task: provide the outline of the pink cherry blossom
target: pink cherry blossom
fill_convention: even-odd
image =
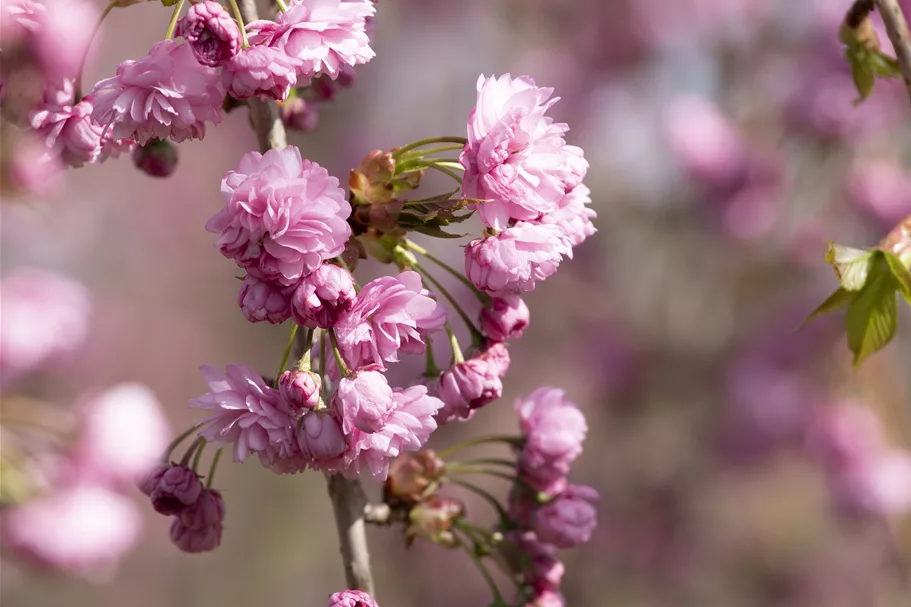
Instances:
[[[200,530],[213,525],[219,525],[223,522],[225,515],[225,504],[220,492],[210,489],[204,489],[194,504],[179,513],[178,518],[185,527],[192,530]]]
[[[254,21],[248,25],[251,44],[262,44],[279,49],[285,54],[295,58],[299,62],[298,73],[302,78],[309,78],[324,73],[334,79],[339,76],[344,66],[352,66],[368,62],[376,55],[369,45],[370,40],[366,31],[365,19],[375,14],[373,3],[367,0],[300,0],[289,3],[289,9],[278,16],[277,21]]]
[[[375,367],[367,367],[356,370],[351,376],[341,378],[336,395],[331,404],[342,420],[342,429],[345,434],[349,434],[356,428],[366,433],[375,433],[383,428],[394,406],[392,389],[388,384],[386,377]]]
[[[496,343],[488,350],[476,352],[472,357],[445,370],[434,385],[434,394],[444,402],[444,407],[439,411],[437,419],[442,424],[458,419],[468,420],[475,410],[499,398],[502,393],[502,379],[509,367],[509,356],[506,347],[501,343]]]
[[[245,318],[251,322],[259,322],[266,321],[273,324],[281,324],[291,316],[291,292],[293,288],[261,280],[251,275],[246,275],[242,283],[238,295],[238,304],[241,308]]]
[[[592,222],[597,214],[587,205],[591,203],[590,190],[584,184],[580,184],[569,191],[561,200],[556,211],[541,216],[540,223],[556,225],[560,227],[569,243],[574,247],[578,246],[597,231]],[[572,257],[572,249],[567,250],[567,256]]]
[[[329,599],[328,607],[380,607],[367,593],[357,590],[345,590],[345,591],[332,594]]]
[[[195,504],[201,493],[203,488],[198,476],[187,466],[175,465],[163,470],[156,469],[150,480],[143,484],[143,489],[151,489],[148,493],[154,508],[157,512],[166,515],[177,514]]]
[[[501,297],[491,298],[490,303],[482,309],[480,317],[480,329],[487,339],[500,342],[510,339],[521,337],[530,320],[529,309],[520,296],[513,294],[506,294]]]
[[[340,423],[333,413],[315,412],[309,412],[302,418],[300,426],[297,432],[297,441],[303,455],[313,461],[313,465],[318,469],[343,465],[335,460],[344,455],[349,446],[349,442],[342,430]]]
[[[190,401],[190,406],[211,411],[212,415],[201,422],[204,427],[198,434],[209,441],[233,445],[234,461],[243,462],[249,454],[263,452],[271,448],[281,448],[292,443],[291,436],[292,422],[289,411],[278,391],[268,386],[257,372],[248,366],[240,364],[228,364],[224,373],[209,365],[202,366],[201,370],[209,385],[210,393]]]
[[[237,99],[246,99],[257,96],[278,101],[286,100],[297,79],[297,72],[300,62],[284,53],[281,49],[273,48],[263,45],[255,45],[242,50],[223,65],[222,82],[228,94]]]
[[[114,139],[133,139],[142,145],[154,138],[172,140],[179,142],[189,139],[201,139],[205,136],[206,122],[220,123],[223,92],[219,83],[217,70],[200,64],[195,58],[189,44],[179,44],[173,40],[162,40],[152,47],[148,56],[137,61],[127,60],[118,67],[116,76],[100,81],[93,90],[94,106],[92,116],[101,126],[111,129]]]
[[[197,553],[214,550],[220,545],[223,528],[221,523],[206,526],[199,529],[193,529],[185,525],[179,517],[174,517],[169,532],[169,536],[172,542],[181,550],[188,553]]]
[[[508,555],[513,556],[513,551],[518,553],[517,562],[513,565],[531,587],[538,593],[557,590],[559,586],[565,571],[565,567],[556,557],[556,547],[541,541],[533,531],[511,531],[506,536]]]
[[[323,264],[309,275],[303,278],[295,290],[292,299],[292,314],[297,324],[311,328],[330,328],[335,325],[340,315],[350,309],[356,298],[356,293],[353,278],[348,270],[333,264]]]
[[[87,163],[95,162],[101,155],[104,129],[92,119],[93,103],[90,94],[74,105],[71,97],[73,84],[67,80],[63,89],[69,89],[69,95],[64,94],[65,99],[62,103],[46,97],[45,104],[31,113],[30,120],[31,126],[44,141],[51,153],[60,157],[63,162],[74,167],[80,167]],[[52,93],[52,97],[59,96]]]
[[[569,128],[564,124],[554,122],[544,114],[558,99],[550,99],[553,89],[537,87],[533,79],[527,77],[513,78],[508,74],[499,77],[479,78],[477,104],[469,115],[468,142],[460,155],[460,161],[465,170],[462,185],[463,197],[482,199],[485,203],[473,206],[486,225],[497,230],[506,230],[511,219],[528,221],[555,210],[567,191],[579,184],[588,166],[579,148],[565,145],[564,134]]]
[[[589,486],[568,486],[565,492],[541,507],[535,513],[533,523],[535,531],[540,539],[559,548],[570,548],[588,541],[597,525],[597,512],[592,503],[599,499],[598,492]]]
[[[210,0],[192,5],[177,25],[176,34],[186,39],[200,64],[212,67],[221,66],[235,56],[241,49],[241,34],[237,23],[220,3]]]
[[[353,434],[354,442],[346,457],[349,461],[348,466],[343,472],[349,476],[356,476],[364,469],[369,470],[376,480],[385,480],[388,474],[390,461],[404,451],[418,451],[425,445],[430,435],[438,427],[433,417],[443,405],[442,401],[429,395],[425,386],[415,386],[405,389],[394,389],[394,407],[382,430],[371,435],[356,430]]]
[[[292,370],[286,370],[279,378],[279,390],[282,397],[291,410],[299,411],[316,407],[320,403],[321,380],[319,375],[310,371]]]
[[[4,542],[9,548],[42,564],[75,575],[91,576],[113,566],[137,544],[142,526],[142,518],[135,504],[130,500],[106,488],[89,484],[78,484],[72,487],[62,488],[4,512]]]
[[[581,452],[587,429],[585,418],[574,403],[566,400],[564,390],[546,387],[535,390],[526,400],[518,399],[515,406],[526,441],[520,455],[519,468],[520,476],[535,489],[551,493],[561,484],[571,465]]]
[[[898,164],[879,161],[862,163],[852,168],[847,177],[846,188],[851,201],[856,205],[890,226],[895,225],[911,211],[911,171],[903,170]]]
[[[362,288],[350,310],[340,317],[334,329],[345,361],[353,368],[373,363],[381,365],[385,362],[398,362],[399,352],[408,354],[423,353],[425,349],[424,336],[442,328],[446,320],[446,309],[437,303],[423,287],[420,275],[413,271],[406,271],[396,276],[386,276],[373,280]]]
[[[226,206],[208,221],[206,230],[220,235],[217,244],[222,254],[234,260],[259,279],[291,286],[320,266],[324,261],[340,255],[351,233],[347,220],[352,210],[337,179],[317,164],[302,159],[298,148],[289,146],[282,150],[269,150],[265,155],[253,152],[244,155],[237,171],[228,171],[222,182],[222,194]]]
[[[78,467],[83,473],[100,482],[132,483],[151,472],[157,465],[162,454],[171,440],[171,433],[162,405],[147,386],[137,383],[125,383],[110,388],[81,404],[78,410],[81,423],[74,452],[74,458]]]
[[[33,370],[46,363],[62,359],[82,344],[87,333],[90,310],[89,294],[79,283],[48,271],[33,269],[20,269],[6,277],[0,285],[0,376],[6,380]]]
[[[534,290],[536,281],[544,280],[556,271],[563,256],[569,254],[570,250],[562,229],[555,225],[534,224],[527,222],[519,222],[495,236],[488,236],[474,240],[467,247],[465,253],[465,273],[479,289],[498,295]]]
[[[4,195],[11,193],[15,195],[45,195],[56,191],[60,186],[63,167],[58,156],[48,154],[46,145],[31,132],[26,132],[15,143],[15,152],[11,158],[5,159],[8,164],[2,167],[2,190]]]

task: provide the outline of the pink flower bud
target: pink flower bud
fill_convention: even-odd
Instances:
[[[304,455],[309,458],[322,460],[334,458],[342,454],[348,448],[348,443],[338,421],[333,415],[319,412],[311,412],[304,415],[297,433],[297,442]]]
[[[394,406],[393,392],[385,376],[373,366],[358,369],[351,377],[341,378],[336,395],[333,400],[333,405],[342,417],[342,430],[348,435],[356,428],[367,433],[377,432],[382,429]]]
[[[197,531],[213,525],[221,525],[225,515],[225,503],[219,491],[208,489],[204,489],[194,504],[181,512],[178,516],[182,524],[189,529]]]
[[[317,406],[320,400],[321,380],[318,375],[308,371],[288,370],[279,377],[279,389],[282,397],[292,410],[311,409]]]
[[[241,308],[246,319],[251,322],[260,322],[264,321],[274,324],[279,324],[287,320],[291,314],[291,300],[290,289],[274,283],[261,280],[251,275],[247,275],[244,279],[238,294],[238,304]]]
[[[405,531],[406,541],[410,544],[416,538],[421,538],[444,546],[453,547],[457,545],[457,541],[451,530],[453,522],[465,516],[465,506],[460,500],[434,495],[411,508],[408,514],[409,525]]]
[[[556,272],[563,256],[571,252],[563,230],[558,225],[540,224],[521,221],[494,236],[488,236],[470,241],[465,250],[465,274],[478,288],[493,294],[514,293],[534,290],[536,281],[544,280]]]
[[[344,268],[331,264],[323,264],[313,272],[301,280],[292,297],[292,314],[297,324],[313,328],[330,328],[335,325],[340,315],[350,309],[357,296],[354,285],[354,281],[349,271]]]
[[[177,514],[196,503],[202,491],[202,486],[196,474],[186,466],[172,466],[159,477],[150,494],[154,510],[165,515]]]
[[[133,149],[132,156],[133,162],[136,167],[148,175],[154,177],[168,177],[176,170],[178,159],[176,147],[167,140],[151,139],[144,145],[138,145]]]
[[[180,550],[190,553],[196,553],[210,551],[219,546],[223,528],[221,523],[207,526],[200,529],[192,529],[186,526],[179,517],[174,517],[169,534],[171,540]]]
[[[171,468],[171,464],[167,463],[162,463],[151,470],[143,477],[139,478],[137,485],[141,492],[147,496],[151,496],[152,493],[158,485],[163,475]]]
[[[499,398],[503,392],[501,379],[509,368],[509,358],[508,351],[502,343],[497,343],[488,350],[476,353],[475,356],[444,371],[436,385],[436,394],[446,405],[440,410],[438,420],[451,421],[456,418],[467,419],[471,417],[473,411]]]
[[[534,529],[541,540],[561,548],[569,548],[588,541],[597,525],[597,512],[591,502],[599,500],[598,493],[593,488],[585,486],[570,486],[563,494],[537,510],[534,517]]]
[[[501,297],[492,298],[489,305],[482,310],[480,318],[480,327],[482,332],[488,339],[499,342],[514,338],[520,338],[529,323],[529,309],[519,295],[508,294]]]
[[[366,593],[358,590],[346,590],[342,592],[335,593],[330,596],[328,607],[379,607],[377,603]]]
[[[290,130],[305,132],[310,132],[316,127],[319,117],[319,106],[317,102],[310,100],[306,100],[300,97],[294,97],[281,104],[280,109],[281,118],[286,128]]]
[[[185,38],[190,45],[194,55],[200,64],[212,67],[221,66],[236,55],[241,49],[241,34],[236,22],[219,2],[207,1],[192,5],[177,26],[176,34]]]
[[[566,400],[564,391],[545,387],[537,390],[524,400],[518,400],[515,405],[526,440],[519,461],[520,476],[535,489],[553,494],[563,482],[571,464],[582,451],[582,445],[587,432],[587,424],[584,416],[573,402]]]
[[[436,456],[434,450],[426,449],[413,454],[407,453],[400,455],[392,462],[384,488],[384,495],[389,502],[390,498],[406,503],[416,504],[426,497],[425,493],[432,484],[442,478],[445,472],[445,462]]]

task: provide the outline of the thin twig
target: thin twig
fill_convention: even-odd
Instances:
[[[883,20],[889,38],[893,46],[901,71],[909,97],[911,102],[911,39],[907,21],[897,0],[875,0],[877,8]]]
[[[252,98],[247,101],[252,126],[256,134],[261,151],[265,152],[270,149],[284,149],[287,145],[287,138],[285,129],[279,113],[278,105],[273,101],[256,98]],[[258,19],[257,9],[255,0],[238,0],[240,12],[245,23],[250,23]]]

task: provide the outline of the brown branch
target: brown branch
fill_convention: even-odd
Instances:
[[[907,21],[897,0],[875,0],[877,8],[883,20],[889,38],[893,46],[909,96],[911,102],[911,40]]]
[[[337,527],[347,583],[351,589],[359,589],[374,595],[374,586],[371,571],[365,527],[365,508],[368,503],[359,479],[351,480],[338,475],[328,476],[328,491],[332,504]],[[247,101],[252,126],[256,134],[261,151],[265,152],[270,149],[281,149],[287,146],[287,137],[276,102],[255,98]],[[239,0],[239,6],[242,17],[247,24],[259,18],[255,0]]]

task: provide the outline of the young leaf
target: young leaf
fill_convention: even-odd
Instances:
[[[844,288],[850,291],[858,291],[862,289],[866,281],[876,253],[881,253],[881,251],[869,251],[840,245],[830,242],[825,260],[834,266],[836,275]]]
[[[889,79],[902,77],[899,64],[897,60],[882,52],[878,51],[870,54],[869,63],[876,76]]]
[[[871,270],[863,288],[850,305],[846,315],[846,327],[849,347],[854,355],[854,366],[857,367],[866,357],[884,347],[895,335],[897,328],[897,308],[896,291],[898,284],[885,259],[879,258]]]
[[[850,304],[858,294],[847,290],[843,287],[841,287],[834,292],[812,312],[808,316],[801,324],[799,328],[801,328],[812,320],[824,314],[836,311]]]
[[[870,61],[867,60],[867,53],[853,51],[849,51],[847,57],[851,67],[852,78],[860,96],[854,103],[858,104],[866,99],[872,93],[875,83],[875,76],[874,69]]]
[[[910,306],[911,304],[911,272],[896,255],[888,251],[884,251],[884,255],[887,263],[892,273],[898,284],[899,289]]]

